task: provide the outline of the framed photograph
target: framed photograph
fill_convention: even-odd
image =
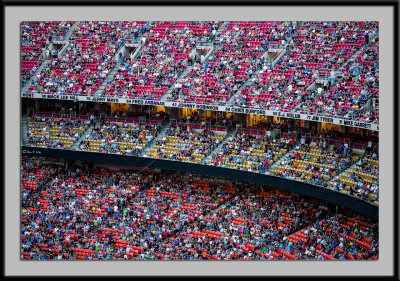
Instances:
[[[209,2],[101,2],[85,1],[29,2],[7,1],[3,6],[5,157],[4,162],[4,277],[49,276],[234,277],[379,277],[398,279],[398,26],[398,1],[372,2],[351,1],[295,2],[291,1]]]

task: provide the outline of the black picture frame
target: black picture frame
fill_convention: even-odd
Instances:
[[[5,60],[7,55],[5,52],[5,7],[32,6],[74,6],[78,7],[91,5],[102,6],[144,6],[153,5],[162,6],[166,5],[171,6],[190,6],[194,5],[203,6],[218,6],[222,5],[239,6],[280,6],[284,5],[291,6],[375,6],[384,6],[393,8],[394,21],[393,23],[394,37],[394,67],[393,72],[395,78],[393,82],[394,90],[393,96],[394,118],[392,128],[394,132],[394,162],[393,164],[395,171],[399,170],[398,162],[399,148],[398,150],[399,138],[399,114],[397,109],[399,105],[398,90],[399,92],[398,81],[399,73],[398,69],[399,51],[399,28],[398,13],[399,5],[398,1],[358,1],[354,0],[348,1],[333,1],[329,0],[323,1],[293,1],[289,0],[273,1],[244,1],[240,2],[236,1],[210,1],[206,0],[202,1],[170,1],[124,1],[120,0],[108,1],[86,1],[72,0],[48,1],[44,0],[38,1],[27,1],[9,0],[2,2],[3,26],[2,32],[3,46],[2,60],[3,62],[3,76],[2,74],[3,93],[6,92],[5,85]],[[398,172],[394,172],[393,177],[394,184],[393,211],[394,237],[393,275],[385,276],[379,276],[380,279],[386,279],[395,280],[399,279],[399,272],[398,268],[399,262],[398,256],[399,250],[399,246],[398,242],[399,232],[398,216],[399,212],[398,201],[399,195],[398,188],[399,184],[398,177]],[[5,229],[5,217],[6,213],[5,206],[5,201],[6,195],[5,190],[5,167],[7,164],[5,156],[5,152],[7,148],[4,141],[2,146],[3,160],[3,188],[2,192],[3,198],[3,232]],[[2,124],[3,139],[5,136],[6,118],[5,114],[6,102],[5,95],[1,95],[3,107],[3,120]],[[11,279],[17,276],[6,276],[5,271],[6,265],[5,248],[6,242],[3,237],[2,245],[3,255],[3,277]],[[357,276],[347,276],[347,278],[364,279],[378,278],[378,276],[369,277]],[[298,278],[307,278],[315,279],[328,276],[303,276]],[[176,278],[187,278],[188,276],[177,276],[170,276]],[[283,278],[286,276],[270,276],[277,279]],[[202,276],[190,276],[190,278],[202,278]],[[40,278],[48,278],[54,276],[43,276]],[[330,275],[329,279],[336,278]],[[140,276],[149,278],[150,276]],[[64,276],[63,278],[69,278]]]

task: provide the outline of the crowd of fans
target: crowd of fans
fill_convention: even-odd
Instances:
[[[208,163],[210,165],[223,167],[234,168],[242,170],[263,172],[267,169],[279,158],[293,147],[296,140],[296,135],[284,135],[277,139],[274,135],[275,131],[249,131],[249,133],[245,133],[244,130],[238,130],[211,158]]]
[[[193,68],[183,79],[180,83],[176,84],[168,100],[180,102],[188,102],[205,103],[219,105],[224,105],[255,72],[260,65],[266,60],[260,56],[266,52],[269,44],[277,42],[285,37],[292,30],[288,27],[288,23],[276,22],[230,22],[225,24],[225,27],[217,40],[214,52],[205,63],[196,63]]]
[[[378,162],[376,149],[377,137],[373,135],[362,136],[348,133],[341,133],[334,130],[311,134],[311,132],[285,123],[279,124],[263,122],[250,128],[242,128],[238,122],[226,117],[219,116],[211,117],[201,117],[197,114],[189,115],[179,120],[171,120],[169,125],[164,124],[169,115],[161,112],[143,119],[145,113],[129,113],[116,111],[108,117],[97,118],[92,114],[73,116],[66,114],[36,114],[28,119],[27,133],[28,145],[41,147],[70,149],[75,144],[74,149],[84,151],[128,155],[197,163],[204,163],[208,165],[266,174],[309,183],[349,194],[378,204]],[[358,167],[351,167],[354,163]],[[337,177],[346,170],[344,174]]]
[[[49,55],[46,56],[46,50],[51,44],[53,39],[59,37],[63,37],[65,34],[71,27],[73,22],[67,21],[68,22],[52,21],[31,22],[23,21],[20,26],[21,50],[20,54],[21,66],[21,85],[22,87],[28,82],[32,75],[37,69],[43,61],[49,57]]]
[[[233,105],[240,106],[273,110],[290,111],[296,110],[300,107],[305,111],[323,115],[331,115],[323,110],[317,111],[304,100],[309,99],[313,100],[320,93],[306,89],[318,78],[327,78],[331,84],[337,69],[349,59],[355,52],[368,43],[366,37],[373,37],[377,31],[377,22],[303,22],[301,27],[296,30],[296,34],[290,40],[288,54],[281,58],[274,68],[264,65],[262,70],[255,77],[255,81],[249,84],[233,101]],[[337,101],[333,99],[327,99],[331,105]],[[376,78],[374,69],[372,75]],[[338,116],[343,116],[338,111]]]
[[[379,258],[378,223],[367,218],[344,209],[338,211],[331,205],[302,195],[255,185],[208,178],[197,178],[193,175],[162,172],[129,170],[112,171],[105,168],[93,167],[87,163],[75,164],[57,163],[30,158],[22,158],[21,167],[21,259],[40,260],[272,260],[301,259],[305,260],[342,259],[375,259]]]
[[[161,258],[199,260],[255,260],[328,259],[325,252],[333,255],[332,248],[344,254],[338,254],[332,259],[355,259],[370,259],[376,254],[376,249],[372,249],[372,245],[361,246],[339,237],[342,231],[347,234],[355,229],[357,234],[353,239],[362,239],[369,243],[377,238],[376,228],[370,223],[368,230],[359,232],[353,224],[347,229],[335,227],[345,218],[331,218],[334,231],[325,235],[320,232],[326,230],[328,225],[325,219],[329,213],[327,206],[316,201],[294,194],[273,190],[264,191],[264,188],[257,186],[246,186],[242,192],[220,207],[212,216],[208,216],[203,220],[196,221],[166,243],[161,253]],[[290,234],[300,230],[308,234],[309,238],[304,241],[291,241]]]
[[[312,224],[308,227],[287,237],[288,243],[286,247],[286,251],[294,251],[294,257],[308,258],[313,257],[318,260],[363,260],[367,259],[374,260],[378,259],[379,245],[379,241],[377,229],[378,225],[372,222],[367,222],[359,216],[347,216],[340,214],[336,216],[331,216],[316,223]]]
[[[90,122],[89,117],[74,118],[70,118],[70,116],[63,116],[52,116],[48,117],[40,116],[32,116],[27,119],[27,132],[28,144],[31,146],[53,148],[70,149],[73,144],[79,139],[89,126]]]
[[[336,142],[332,145],[328,144],[326,140],[319,139],[311,139],[303,136],[295,147],[293,151],[289,152],[283,160],[271,171],[269,171],[270,174],[281,177],[323,186],[328,188],[328,182],[335,176],[347,168],[361,157],[363,153],[352,150],[347,142]]]
[[[113,79],[107,83],[104,94],[106,96],[115,96],[127,98],[131,98],[160,99],[186,68],[190,53],[201,41],[208,40],[214,30],[218,28],[219,23],[215,22],[181,22],[151,22],[149,26],[145,26],[146,32],[142,34],[141,40],[144,45],[138,57],[134,61],[126,56],[118,71]]]
[[[139,155],[147,145],[149,141],[150,143],[159,132],[161,127],[161,123],[158,125],[153,125],[151,122],[147,121],[142,124],[138,123],[134,124],[123,122],[125,120],[120,120],[121,122],[112,122],[105,120],[101,120],[100,122],[96,123],[94,127],[79,145],[79,150],[94,151],[94,152],[109,153],[132,155]]]
[[[92,96],[116,64],[114,56],[119,49],[125,42],[125,38],[132,34],[134,29],[131,28],[132,22],[80,22],[76,27],[69,37],[70,43],[65,52],[60,58],[53,58],[50,63],[35,77],[33,82],[29,88],[29,92],[35,92],[47,94],[74,95]]]
[[[365,200],[372,201],[377,204],[379,196],[379,160],[378,155],[375,151],[371,151],[366,157],[357,161],[352,168],[347,171],[338,178],[330,182],[330,186],[333,190],[337,191],[346,192],[351,195],[359,197]]]
[[[173,160],[184,161],[199,163],[205,157],[210,154],[225,137],[227,132],[222,131],[220,132],[214,131],[209,128],[201,129],[193,129],[191,125],[187,124],[186,125],[178,124],[175,126],[171,126],[161,139],[155,141],[154,145],[149,152],[148,156],[153,158]]]
[[[141,50],[137,57],[133,58],[134,50],[122,56],[122,61],[114,77],[107,82],[100,96],[109,96],[160,100],[171,89],[166,101],[225,105],[229,100],[231,105],[250,108],[300,112],[325,116],[333,116],[378,123],[379,116],[378,28],[378,22],[229,22],[191,21],[169,22],[162,21],[144,22],[80,22],[70,36],[70,44],[61,58],[54,58],[34,79],[28,91],[37,93],[92,96],[116,65],[116,52],[127,42],[136,42]],[[33,22],[22,25],[22,50],[23,72],[21,78],[25,84],[29,76],[38,66],[36,54],[41,53],[30,45],[47,46],[52,35],[64,32],[71,22]],[[213,51],[206,61],[193,58],[192,51],[204,42],[213,44]],[[265,54],[271,46],[279,46],[280,50],[286,49],[286,53],[274,66]],[[309,88],[313,83],[325,79],[324,87]],[[179,83],[175,83],[179,76],[190,66],[190,70]],[[354,59],[349,59],[359,50],[363,51]],[[30,49],[35,49],[32,56]]]
[[[378,122],[379,102],[378,96],[379,88],[379,74],[378,45],[375,43],[366,46],[360,54],[354,59],[349,60],[348,64],[344,67],[342,77],[329,91],[322,91],[321,94],[305,100],[299,108],[302,112],[306,112],[309,114],[313,114],[337,116],[343,116],[350,119],[354,119],[369,122]]]

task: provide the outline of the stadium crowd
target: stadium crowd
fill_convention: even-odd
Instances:
[[[302,112],[306,112],[309,114],[313,114],[337,116],[343,116],[349,119],[354,119],[369,122],[378,122],[379,101],[378,97],[379,87],[379,82],[378,49],[377,40],[373,39],[374,43],[364,47],[361,53],[354,59],[350,59],[342,71],[342,76],[336,84],[332,88],[327,91],[321,91],[320,95],[311,96],[304,99],[299,108]]]
[[[55,94],[64,95],[81,95],[92,96],[116,64],[114,56],[120,47],[124,44],[125,40],[133,31],[130,22],[80,22],[71,34],[69,38],[70,42],[64,54],[59,58],[53,58],[49,64],[36,76],[28,91],[35,93]]]
[[[378,159],[376,147],[377,137],[370,135],[361,135],[322,130],[311,135],[311,131],[285,123],[276,123],[261,122],[250,128],[242,127],[239,122],[223,116],[201,117],[197,114],[171,120],[169,126],[165,122],[169,119],[168,114],[157,112],[148,117],[145,113],[135,112],[117,111],[108,116],[96,117],[93,112],[73,117],[68,114],[59,115],[52,113],[44,114],[36,114],[28,119],[27,133],[28,145],[42,147],[72,149],[96,152],[148,157],[153,158],[198,163],[271,175],[304,182],[347,193],[378,204]],[[351,166],[358,165],[357,171]]]
[[[353,167],[336,179],[330,182],[330,187],[337,191],[347,192],[351,195],[356,196],[362,198],[366,200],[377,202],[379,197],[379,160],[378,155],[375,151],[371,151],[365,158],[361,159],[354,163]]]
[[[27,119],[27,132],[28,144],[31,146],[70,149],[73,144],[79,139],[89,126],[90,122],[89,118],[84,119],[72,118],[68,116],[52,117],[44,117],[34,116]]]
[[[244,130],[237,130],[237,132],[225,143],[222,146],[212,157],[209,161],[209,165],[233,168],[242,170],[263,172],[267,169],[279,158],[286,153],[293,147],[296,140],[296,135],[281,135],[279,139],[274,137],[274,131],[250,131],[246,134]]]
[[[337,142],[333,145],[327,144],[326,140],[322,141],[322,139],[317,140],[308,138],[303,136],[295,147],[293,151],[289,152],[286,156],[270,173],[273,175],[305,182],[326,187],[328,187],[328,182],[342,171],[343,171],[360,158],[363,154],[352,150],[346,142]]]
[[[208,178],[197,179],[194,175],[173,174],[165,172],[126,170],[112,171],[105,168],[92,167],[88,163],[78,164],[59,164],[41,159],[23,158],[21,168],[21,258],[33,260],[222,260],[231,260],[344,259],[377,259],[379,255],[378,224],[370,219],[344,209],[339,212],[329,204],[297,194],[255,185]]]
[[[297,112],[379,123],[379,42],[377,22],[215,22],[208,21],[162,22],[100,22],[83,21],[71,29],[73,22],[21,22],[21,87],[32,78],[27,92],[63,95],[136,98],[200,104],[225,105],[249,108]],[[23,158],[21,164],[21,259],[42,260],[233,260],[322,260],[377,259],[379,255],[378,223],[360,215],[302,195],[257,185],[168,172],[127,170],[112,171],[87,164],[58,163],[44,159]],[[212,118],[194,114],[171,120],[168,114],[161,112],[111,111],[111,106],[105,111],[75,104],[69,108],[61,105],[27,117],[27,146],[133,155],[203,164],[265,174],[308,183],[351,195],[378,205],[379,197],[379,158],[377,133],[364,131],[359,134],[302,128],[295,122],[276,124],[265,121],[251,127],[242,127],[242,123],[254,123],[238,114],[236,119],[216,112]],[[70,31],[68,47],[60,54],[49,49],[54,38],[63,36]],[[126,42],[137,46],[126,53],[119,53]],[[212,51],[210,56],[196,54],[198,46]],[[280,50],[274,58],[268,58],[268,49]],[[45,59],[46,63],[38,75],[32,76]],[[318,81],[324,81],[322,86],[315,86]],[[104,92],[96,91],[104,84]]]
[[[21,50],[20,54],[21,66],[21,86],[23,87],[28,81],[43,61],[50,58],[50,50],[46,50],[51,44],[53,39],[59,37],[63,37],[67,31],[71,28],[73,22],[67,21],[68,22],[52,21],[30,22],[24,21],[20,25],[21,33]],[[52,51],[51,56],[57,55],[57,51]]]
[[[132,61],[133,56],[125,56],[124,61],[120,66],[114,79],[107,83],[104,94],[106,96],[115,96],[127,98],[142,98],[159,100],[174,83],[187,66],[188,59],[190,59],[189,53],[201,42],[209,39],[212,34],[212,30],[218,29],[218,22],[151,22],[147,28],[148,32],[143,33],[141,39],[144,45],[138,57]]]
[[[291,39],[290,37],[288,55],[283,56],[274,67],[266,65],[255,76],[255,81],[251,83],[232,100],[232,105],[246,107],[286,111],[296,111],[300,108],[309,113],[325,115],[332,115],[322,110],[318,110],[303,101],[307,99],[314,100],[322,92],[307,90],[317,78],[327,78],[330,87],[339,68],[361,47],[366,47],[369,42],[369,38],[373,38],[377,32],[377,22],[303,22]],[[331,98],[323,101],[331,104],[337,101]],[[345,116],[341,112],[334,116]],[[341,103],[338,110],[342,108]],[[374,73],[377,68],[373,68]]]
[[[192,162],[198,163],[205,157],[212,152],[215,147],[225,138],[227,132],[217,132],[213,131],[208,128],[198,129],[194,129],[189,125],[177,125],[175,128],[171,126],[161,139],[155,141],[155,142],[148,154],[148,157]]]
[[[171,95],[168,100],[180,102],[187,102],[206,103],[218,105],[225,105],[227,101],[231,98],[250,76],[252,76],[260,65],[266,60],[260,56],[266,52],[269,44],[279,42],[290,32],[291,28],[288,28],[288,23],[276,22],[230,22],[225,24],[225,28],[219,36],[215,51],[205,63],[196,63],[188,74],[183,79],[180,83],[176,84]]]
[[[99,96],[135,98],[190,103],[203,103],[223,106],[229,101],[230,105],[250,108],[309,113],[314,115],[339,117],[376,123],[379,119],[379,107],[378,90],[379,86],[378,55],[378,22],[372,22],[216,22],[201,21],[197,22],[125,22],[79,22],[69,37],[70,43],[66,51],[59,58],[53,57],[40,73],[34,77],[27,92],[36,93],[91,96],[95,94]],[[36,61],[37,49],[31,52],[32,44],[46,47],[52,35],[64,33],[72,22],[36,23],[24,22],[21,29],[22,39],[22,84],[26,82],[41,62]],[[137,57],[133,52],[122,55],[119,62],[117,52],[126,43],[133,42],[141,49]],[[213,48],[210,56],[201,60],[192,53],[198,47]],[[266,54],[270,48],[277,50],[285,50],[285,54],[274,63]],[[308,87],[321,80],[325,81],[323,87]],[[111,77],[104,85],[104,91],[96,92],[107,77]],[[185,70],[189,71],[180,81],[176,81]],[[113,77],[109,76],[114,68],[117,72]],[[362,51],[357,57],[353,57],[358,51]]]
[[[94,127],[79,145],[79,150],[94,151],[94,152],[109,153],[132,155],[139,155],[147,145],[147,143],[152,141],[155,136],[159,133],[161,126],[159,125],[152,125],[151,122],[132,124],[125,122],[112,122],[105,120],[101,120],[100,122],[96,123]]]

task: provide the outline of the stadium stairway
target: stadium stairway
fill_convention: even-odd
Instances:
[[[215,36],[212,41],[213,43],[213,44],[217,42],[217,39],[221,38],[220,37],[220,35],[226,27],[224,26],[228,23],[226,22],[222,22],[220,26],[216,32]]]
[[[263,69],[261,68],[259,69],[257,69],[243,84],[229,100],[227,101],[226,106],[231,106],[232,101],[237,98],[237,97],[242,91],[244,89],[256,80],[255,79],[254,77]],[[268,50],[261,55],[261,57],[266,57],[268,52]]]
[[[65,35],[57,40],[57,41],[61,41],[65,43],[64,47],[62,47],[62,49],[58,51],[57,57],[59,58],[63,57],[62,56],[66,51],[69,47],[72,47],[72,45],[70,41],[69,42],[69,38],[72,33],[76,28],[79,22],[75,21],[68,31]]]
[[[372,42],[372,40],[371,39],[368,45],[364,45],[357,51],[345,62],[338,68],[338,71],[342,71],[346,65],[350,62],[355,60],[359,54],[367,48]],[[379,36],[375,35],[372,39],[375,39]]]
[[[66,45],[58,52],[58,57],[62,56],[62,55],[66,50],[68,47],[69,43],[70,43],[68,39],[69,37],[75,29],[79,22],[75,21],[68,31],[64,36],[59,38],[59,41],[65,41]],[[42,62],[42,63],[38,68],[35,73],[32,74],[30,79],[21,90],[21,93],[26,93],[30,86],[33,81],[34,77],[43,70],[43,68],[52,60],[47,59]],[[46,48],[47,49],[53,44],[49,44]]]
[[[171,86],[161,98],[160,101],[166,101],[170,96],[176,84],[180,82],[193,68],[193,66],[189,65],[173,84]],[[203,64],[214,52],[215,48],[214,44],[216,40],[225,28],[225,23],[227,22],[223,22],[217,31],[215,36],[211,42],[202,42],[206,44],[205,46],[209,45],[211,49],[206,55],[204,59],[204,61],[200,62]],[[187,63],[187,62],[186,58],[182,63]],[[193,54],[193,51],[189,52]],[[202,45],[200,42],[200,46]]]
[[[271,62],[271,66],[274,67],[279,61],[283,56],[289,52],[291,48],[289,44],[290,39],[295,35],[298,29],[302,27],[302,23],[300,22],[292,34],[286,38],[285,42],[284,49],[281,54],[280,54]],[[237,98],[237,97],[242,91],[245,88],[249,85],[254,82],[256,74],[261,73],[259,72],[263,69],[260,68],[251,76],[249,78],[238,90],[227,102],[227,106],[231,106],[232,101]],[[260,58],[263,58],[267,57],[268,51],[268,50],[262,54]]]
[[[331,86],[328,90],[328,92],[330,88],[333,88],[340,79],[343,76],[342,71],[350,62],[355,60],[360,53],[364,50],[370,45],[372,40],[371,40],[369,44],[366,47],[365,45],[360,47],[360,49],[355,52],[350,58],[344,62],[340,66],[335,72],[335,76],[333,80],[332,81]],[[314,79],[314,81],[308,88],[308,89],[312,89],[317,87]],[[320,96],[322,96],[326,94],[326,90],[323,90],[320,95],[315,96],[315,101]],[[294,108],[294,110],[298,109],[301,105],[302,103],[299,102]],[[316,80],[319,79],[326,80],[329,78],[325,77],[318,77]],[[299,96],[296,100],[300,101],[302,95],[299,95]],[[372,39],[375,39],[379,36],[375,35]]]
[[[301,28],[303,26],[303,22],[297,22],[297,26],[296,27],[291,34],[287,37],[285,41],[284,48],[281,54],[278,55],[276,59],[272,61],[272,67],[274,68],[281,58],[292,49],[292,46],[289,44],[291,39],[297,34],[297,30]]]
[[[180,82],[193,68],[193,65],[190,65],[186,67],[186,68],[178,78],[165,93],[161,98],[160,101],[166,101],[167,98],[169,98],[176,84]]]
[[[266,174],[270,174],[270,170],[271,172],[276,166],[280,165],[281,162],[285,160],[288,160],[289,158],[290,153],[294,152],[296,150],[296,146],[300,143],[300,140],[296,140],[296,141],[293,148],[287,152],[287,153],[283,155],[268,168],[264,173]]]
[[[229,130],[226,136],[220,144],[212,150],[210,154],[209,154],[201,160],[200,164],[208,165],[207,164],[208,162],[216,152],[220,150],[223,145],[230,140],[232,136],[236,133],[237,129],[236,129],[229,132]]]
[[[333,182],[338,179],[344,174],[348,171],[352,169],[357,165],[357,163],[360,159],[364,161],[365,161],[366,158],[368,158],[367,150],[365,148],[363,157],[359,157],[361,158],[359,159],[352,164],[348,166],[337,175],[330,180],[329,183]],[[372,148],[372,150],[375,150],[378,146],[377,142]]]
[[[142,39],[143,35],[135,39],[134,41],[125,40],[123,44],[115,54],[113,58],[114,60],[119,61],[122,52],[127,44],[131,44],[138,45],[133,55],[133,60],[137,60],[136,59],[140,54],[145,45],[142,44]]]
[[[201,64],[204,64],[213,53],[215,49],[214,46],[213,46],[209,43],[206,44],[202,46],[208,46],[210,47],[210,49],[206,54],[204,58],[201,62]],[[201,46],[203,45],[199,45]]]
[[[140,155],[140,157],[149,157],[147,154],[152,148],[154,144],[156,141],[161,139],[168,130],[170,128],[171,122],[170,120],[168,123],[164,125],[164,126],[155,138],[153,138],[153,140],[146,145],[148,146],[145,147]]]
[[[330,180],[328,184],[331,184],[329,183],[333,182],[338,179],[339,179],[343,174],[348,173],[346,172],[352,169],[356,166],[356,162],[352,164],[342,171],[337,175]]]
[[[113,58],[116,62],[116,64],[112,71],[108,74],[106,78],[96,91],[94,95],[94,97],[100,97],[104,93],[104,89],[107,83],[111,80],[112,80],[119,68],[122,62],[119,58],[122,51],[125,47],[125,45],[130,42],[125,41],[124,43],[115,54]],[[144,46],[145,45],[139,44],[139,46],[135,51],[134,55],[133,60],[136,60]],[[138,41],[141,42],[141,36]]]
[[[347,60],[339,67],[337,71],[340,72],[351,62],[354,61],[361,52],[366,49],[367,46],[363,46],[358,50]],[[339,80],[340,79],[336,79],[334,80]],[[334,81],[336,82],[338,81]]]
[[[27,128],[27,115],[25,114],[21,116],[21,127],[20,131],[21,137],[21,144],[24,145],[28,145]]]
[[[71,45],[72,48],[72,44],[67,40],[66,39],[64,47],[58,52],[57,57],[60,58],[61,58],[66,51]]]
[[[216,203],[218,204],[216,208],[214,209],[209,210],[205,210],[205,214],[204,216],[206,220],[208,217],[212,217],[219,209],[224,208],[227,203],[228,203],[237,196],[241,194],[243,191],[244,190],[240,191],[234,195],[231,195],[225,202],[221,203]],[[166,244],[169,240],[170,242],[171,237],[167,237],[160,243],[162,244]],[[169,218],[175,214],[179,209],[181,207],[179,207],[167,216],[169,217]],[[189,222],[188,225],[194,225],[194,223],[198,221],[196,219],[194,222]],[[179,230],[175,230],[176,232],[180,232]],[[215,184],[218,185],[218,183]]]
[[[282,48],[282,52],[273,60],[271,64],[271,65],[273,69],[280,60],[288,51],[289,48],[286,44],[283,50]]]
[[[73,150],[78,150],[76,149],[82,141],[83,140],[88,136],[93,129],[94,127],[94,125],[93,124],[88,127],[88,128],[76,142],[72,145],[70,149]]]
[[[64,36],[64,40],[68,41],[69,36],[70,36],[77,26],[79,22],[77,21],[75,21],[69,30]]]
[[[32,74],[30,79],[21,90],[21,93],[26,93],[34,80],[34,79],[38,73],[39,74],[43,69],[51,60],[46,60],[42,62],[42,63],[34,73]]]
[[[117,61],[115,66],[107,76],[105,80],[100,85],[94,94],[93,97],[101,97],[104,92],[105,87],[108,82],[113,79],[113,78],[118,70],[121,63]]]
[[[141,44],[139,46],[135,51],[133,56],[133,60],[136,60],[138,56],[139,56],[141,52],[144,47],[144,46],[145,45]],[[141,42],[141,38],[139,39],[140,41]]]

